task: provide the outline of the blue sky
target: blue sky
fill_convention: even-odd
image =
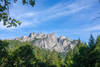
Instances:
[[[79,38],[83,41],[88,41],[90,34],[93,34],[94,36],[95,37],[100,34],[100,19],[95,19],[95,18],[100,16],[100,5],[99,0],[36,0],[36,6],[35,4],[34,8],[29,5],[22,6],[24,5],[21,4],[21,0],[20,0],[15,4],[11,4],[10,9],[10,16],[19,20],[22,22],[22,25],[21,25],[16,28],[7,28],[2,25],[2,23],[0,23],[0,39],[5,38],[12,38],[21,37],[25,35],[27,36],[32,32],[40,33],[41,32],[46,33],[50,33],[55,32],[57,36],[64,35],[68,37],[73,39],[77,39]]]

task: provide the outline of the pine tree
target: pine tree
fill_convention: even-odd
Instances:
[[[60,67],[59,62],[58,56],[56,51],[54,49],[49,57],[49,59],[50,67]]]
[[[95,44],[95,40],[92,34],[90,35],[89,44],[88,42],[90,49],[93,49]]]
[[[96,64],[95,62],[95,67],[100,67],[100,36],[98,36],[96,41],[96,45],[94,50],[95,54]]]
[[[79,61],[83,58],[80,59],[80,54],[81,50],[80,49],[84,46],[84,42],[83,44],[80,39],[79,39],[77,44],[73,50],[73,63],[71,67],[81,67],[82,65],[81,61]]]
[[[65,61],[66,67],[71,67],[71,66],[73,63],[73,52],[71,48],[66,54]]]
[[[88,67],[88,56],[89,48],[87,44],[85,43],[84,42],[82,46],[79,50],[79,54],[78,58],[80,59],[78,59],[80,63],[79,66],[82,67]]]
[[[100,36],[98,36],[96,40],[96,45],[95,43],[94,49],[91,50],[89,54],[89,67],[100,67]]]

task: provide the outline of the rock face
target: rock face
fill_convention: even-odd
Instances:
[[[58,52],[64,52],[71,48],[73,49],[74,47],[74,45],[75,47],[78,41],[77,40],[73,40],[64,36],[57,37],[55,34],[55,33],[49,34],[45,34],[41,33],[39,34],[32,33],[27,37],[28,36],[24,36],[21,38],[19,40],[23,42],[28,41],[34,45],[38,47],[46,49],[50,49],[52,52],[52,50],[56,50]],[[18,40],[19,39],[17,39],[17,40]]]

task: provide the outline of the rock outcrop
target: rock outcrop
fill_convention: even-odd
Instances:
[[[18,41],[18,39],[22,42],[29,41],[30,43],[38,47],[46,49],[50,49],[52,52],[52,50],[56,50],[58,52],[64,52],[70,49],[71,47],[73,49],[76,45],[78,41],[77,40],[73,40],[64,36],[57,37],[55,34],[55,33],[50,34],[46,34],[40,33],[41,34],[32,33],[28,36],[29,37],[25,36],[21,38],[17,38]]]

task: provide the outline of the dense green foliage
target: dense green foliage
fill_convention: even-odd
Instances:
[[[70,50],[66,52],[66,56],[64,57],[61,56],[62,54],[56,52],[55,50],[51,51],[40,48],[37,47],[32,45],[27,42],[21,43],[20,41],[14,40],[0,40],[0,67],[100,67],[100,37],[99,35],[95,41],[92,35],[91,36],[89,40],[89,44],[87,46],[87,43],[83,43],[79,40],[78,39],[78,44],[76,45],[74,49],[70,49]],[[91,46],[90,48],[90,44],[92,47],[92,43],[94,43],[92,48]]]
[[[72,50],[72,49],[68,51],[66,56],[65,61],[66,67],[100,67],[100,36],[98,36],[96,42],[95,41],[92,35],[91,35],[89,40],[89,44],[87,45],[86,43],[82,43],[79,39],[77,46]]]
[[[21,24],[21,22],[9,16],[9,7],[11,3],[15,3],[19,0],[0,0],[0,22],[3,22],[3,25],[9,27],[14,27],[12,26],[16,27]],[[34,6],[35,2],[35,0],[22,0],[23,5],[27,4],[31,4],[29,5]]]

